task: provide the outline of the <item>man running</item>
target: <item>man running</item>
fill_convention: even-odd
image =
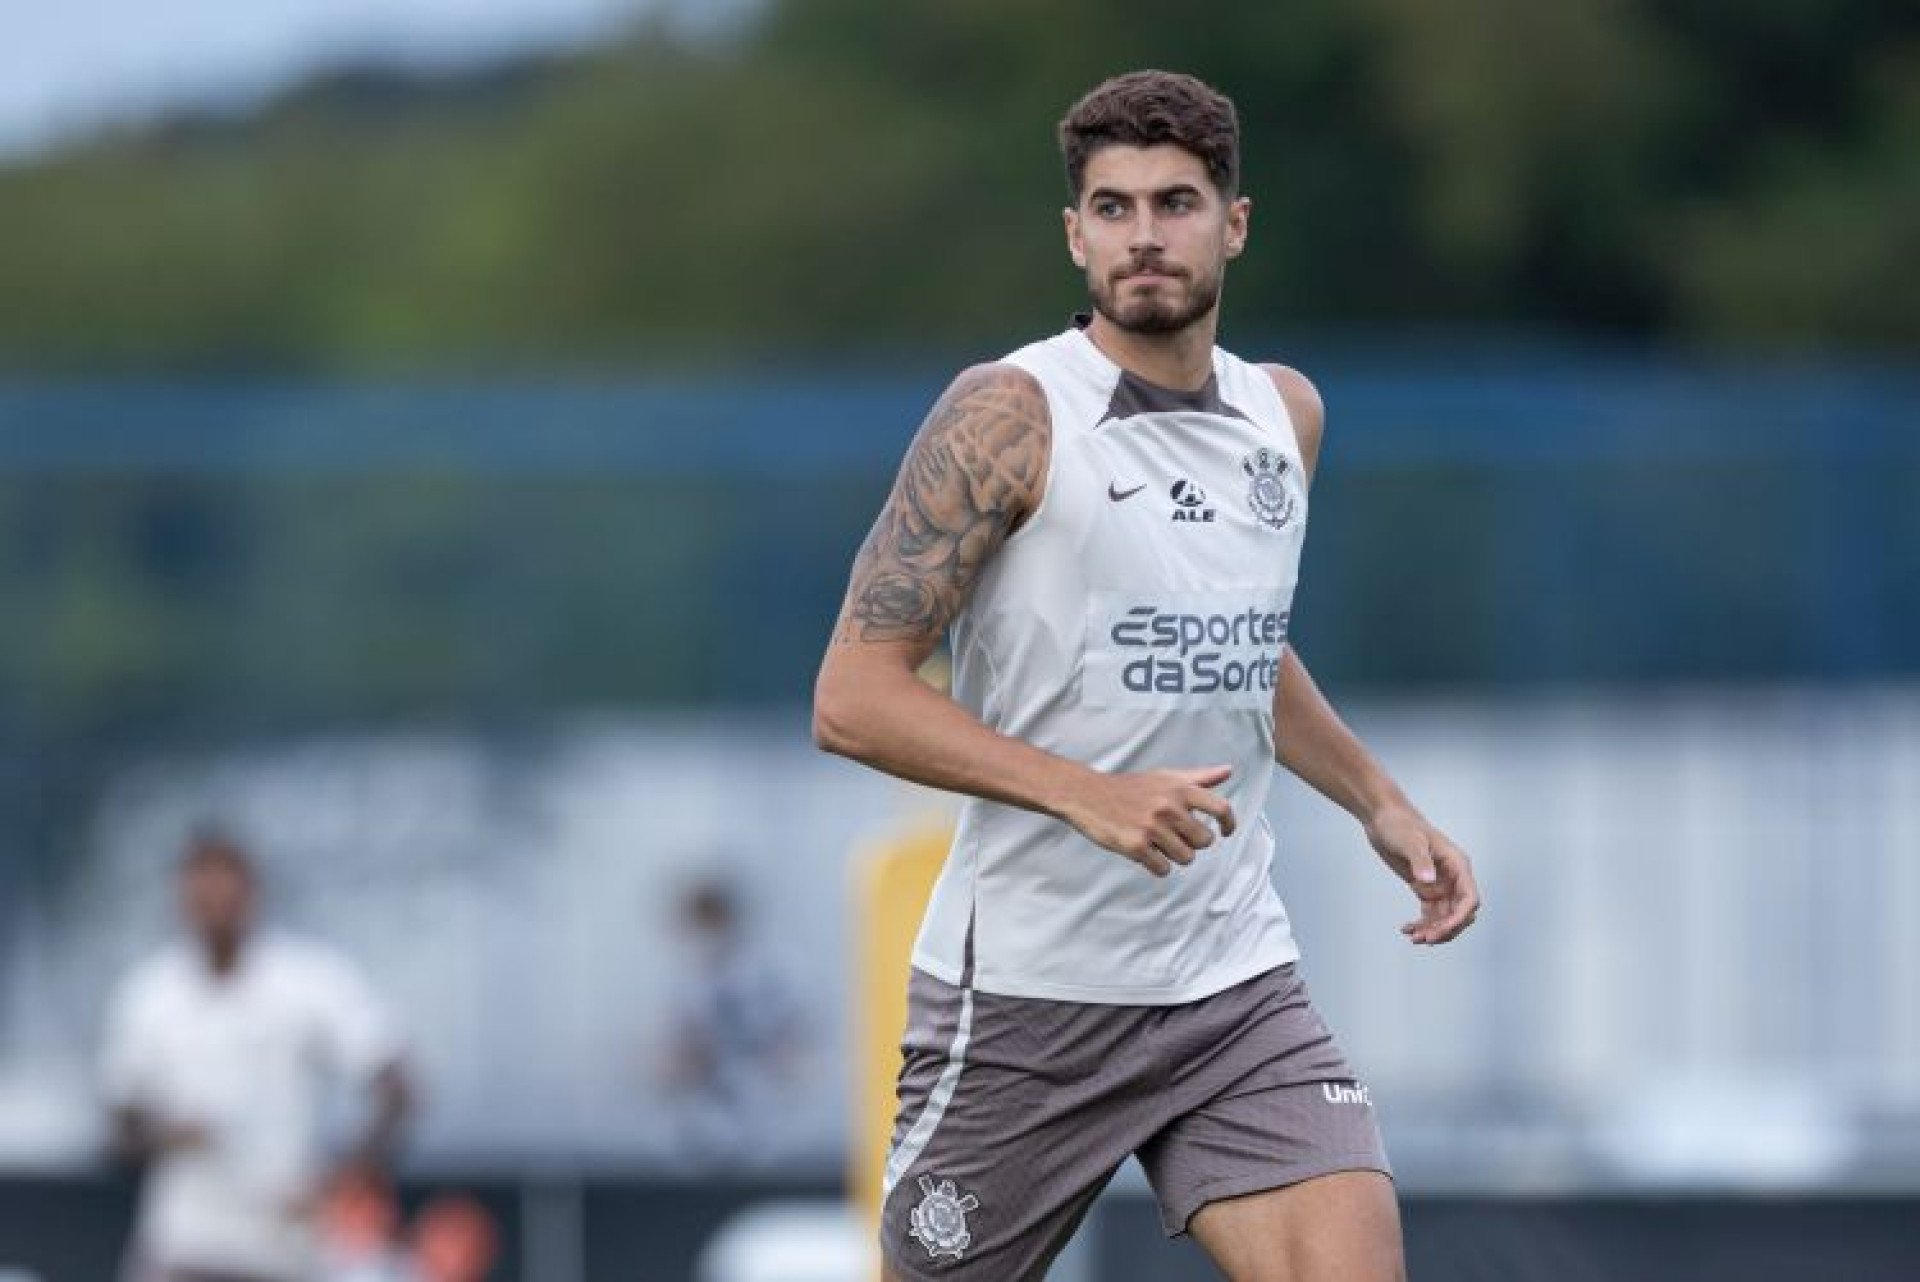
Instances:
[[[1064,332],[959,375],[926,419],[860,555],[815,694],[815,739],[827,750],[968,798],[914,951],[897,1123],[885,1177],[882,1246],[891,1279],[1039,1279],[1122,1160],[1139,1156],[1171,1234],[1190,1233],[1233,1282],[1385,1282],[1405,1276],[1397,1209],[1370,1099],[1316,1013],[1294,968],[1299,953],[1270,876],[1274,842],[1264,814],[1274,760],[1353,814],[1376,852],[1419,898],[1419,917],[1401,929],[1415,944],[1445,943],[1471,924],[1480,902],[1467,856],[1421,815],[1325,701],[1286,638],[1324,412],[1313,385],[1292,368],[1247,363],[1215,346],[1224,268],[1246,246],[1251,202],[1239,192],[1239,128],[1232,102],[1191,76],[1148,71],[1110,79],[1079,100],[1058,128],[1073,205],[1064,212],[1068,253],[1086,275],[1093,311]],[[920,683],[915,670],[950,630],[953,698]]]

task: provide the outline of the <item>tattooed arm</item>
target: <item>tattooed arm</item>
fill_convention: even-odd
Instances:
[[[1210,814],[1231,832],[1232,811],[1210,788],[1226,778],[1224,769],[1109,776],[994,731],[915,675],[1009,536],[1037,509],[1044,488],[1051,432],[1045,395],[1031,375],[1008,365],[984,365],[963,372],[935,406],[909,450],[888,501],[858,554],[842,612],[815,687],[814,736],[821,748],[916,782],[1052,815],[1159,876],[1213,841],[1213,833],[1194,813]]]
[[[908,451],[891,494],[855,561],[846,600],[816,686],[814,734],[821,747],[915,782],[1044,810],[1039,781],[1069,764],[988,729],[948,697],[926,686],[916,675],[974,589],[980,573],[1012,532],[1040,504],[1050,446],[1050,425],[1045,395],[1032,376],[1011,366],[987,364],[962,372],[937,403]]]

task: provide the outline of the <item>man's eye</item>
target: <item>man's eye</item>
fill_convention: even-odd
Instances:
[[[1098,217],[1109,218],[1117,216],[1123,211],[1120,202],[1114,201],[1102,201],[1094,203],[1094,211]]]
[[[1169,211],[1179,213],[1189,212],[1194,206],[1194,198],[1189,194],[1182,193],[1168,196],[1164,201],[1164,205]]]

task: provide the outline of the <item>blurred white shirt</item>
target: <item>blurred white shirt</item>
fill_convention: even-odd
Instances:
[[[317,944],[262,932],[249,939],[232,974],[216,976],[198,947],[180,943],[141,963],[123,980],[110,1010],[102,1066],[104,1093],[114,1107],[137,1107],[158,1121],[200,1124],[212,1137],[206,1147],[157,1158],[143,1190],[135,1242],[142,1259],[154,1265],[296,1279],[308,1273],[313,1251],[309,1210],[321,1172],[320,1125],[331,1089],[342,1083],[363,1084],[398,1058],[400,1046],[392,1023],[355,967],[342,956]]]

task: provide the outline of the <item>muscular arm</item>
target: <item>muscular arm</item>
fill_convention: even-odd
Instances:
[[[1364,824],[1387,803],[1407,804],[1398,787],[1322,695],[1298,654],[1290,647],[1284,652],[1274,698],[1275,758],[1282,765]],[[1305,376],[1285,365],[1264,366],[1286,406],[1299,445],[1308,483],[1313,479],[1324,432],[1324,407],[1318,392]]]
[[[915,782],[1053,814],[1077,766],[989,729],[915,675],[971,593],[984,567],[1018,525],[1037,507],[1044,482],[1050,434],[1045,396],[1031,376],[1010,366],[982,366],[963,372],[935,406],[907,454],[888,501],[860,550],[834,637],[816,683],[813,732],[820,747]]]
[[[1401,931],[1416,943],[1444,943],[1472,924],[1480,902],[1468,857],[1414,807],[1393,779],[1325,699],[1292,646],[1283,653],[1273,701],[1276,761],[1360,821],[1372,846],[1393,871],[1411,886],[1421,902],[1421,919],[1403,926]],[[1266,366],[1291,417],[1309,482],[1314,472],[1324,430],[1324,409],[1317,391],[1303,375],[1284,366]]]
[[[814,738],[821,748],[915,782],[1052,815],[1160,876],[1213,840],[1191,812],[1209,813],[1231,832],[1231,809],[1207,788],[1225,778],[1224,772],[1199,771],[1111,777],[992,730],[950,698],[921,682],[915,673],[972,594],[984,568],[1040,503],[1050,447],[1050,425],[1044,392],[1029,374],[1008,365],[986,365],[967,370],[947,390],[914,439],[886,505],[856,558],[848,593],[814,690]]]

